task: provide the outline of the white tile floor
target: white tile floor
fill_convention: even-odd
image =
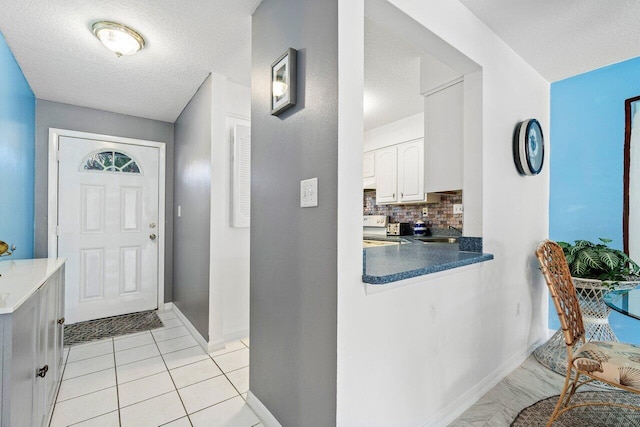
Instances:
[[[249,339],[228,343],[225,349],[208,354],[200,347],[181,322],[172,312],[159,313],[165,327],[156,330],[78,345],[65,349],[65,368],[50,426],[150,427],[161,426],[251,427],[263,425],[245,402],[249,384]]]

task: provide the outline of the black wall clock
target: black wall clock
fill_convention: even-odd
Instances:
[[[536,119],[529,119],[523,121],[517,125],[514,135],[513,142],[513,152],[515,164],[517,169],[520,174],[529,176],[539,174],[542,170],[544,159],[544,139],[541,127],[539,123]]]

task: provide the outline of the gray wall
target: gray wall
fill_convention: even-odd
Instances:
[[[330,426],[336,423],[337,279],[337,229],[338,91],[337,47],[338,23],[337,0],[264,0],[253,15],[252,26],[252,158],[250,310],[251,368],[250,389],[284,426]],[[298,104],[278,117],[270,116],[270,64],[290,46],[298,51]],[[318,208],[300,208],[300,179],[319,177]]]
[[[47,257],[48,249],[48,207],[47,203],[48,183],[48,148],[49,128],[55,128],[162,142],[166,142],[166,208],[165,217],[166,223],[165,234],[165,302],[172,301],[173,219],[173,179],[174,125],[170,123],[136,117],[38,99],[36,103],[36,135],[35,170],[35,258]]]
[[[211,202],[211,173],[212,85],[210,75],[201,86],[185,108],[175,123],[175,178],[174,182],[176,214],[175,220],[174,257],[174,303],[204,337],[208,342],[209,326],[210,236]],[[177,217],[177,205],[181,205],[181,217]]]

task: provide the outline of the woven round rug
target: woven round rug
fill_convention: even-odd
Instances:
[[[612,426],[619,427],[633,427],[640,426],[640,411],[609,406],[587,406],[570,410],[561,415],[554,423],[553,427],[608,427]],[[557,395],[539,401],[521,411],[512,423],[511,427],[522,427],[545,426],[549,419],[558,400]],[[576,393],[571,400],[571,404],[590,402],[608,402],[624,404],[640,407],[640,395],[624,392],[611,392],[588,391]]]

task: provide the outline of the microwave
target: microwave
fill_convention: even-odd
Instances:
[[[401,222],[399,223],[391,223],[387,224],[387,235],[399,236],[408,235],[413,235],[413,229],[410,223]]]

